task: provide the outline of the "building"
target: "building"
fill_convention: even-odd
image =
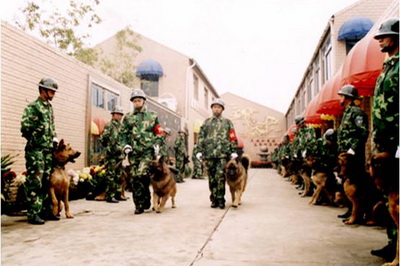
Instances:
[[[340,72],[349,51],[355,44],[365,36],[379,18],[393,1],[389,0],[376,1],[370,0],[361,0],[348,7],[332,15],[325,28],[317,45],[314,53],[305,71],[302,79],[296,91],[292,101],[286,113],[286,127],[289,128],[294,121],[294,117],[302,114],[313,98],[317,97],[326,82],[332,79],[336,73]],[[351,31],[352,28],[359,29],[355,31]],[[366,98],[366,104],[370,101]]]
[[[198,63],[193,59],[146,37],[137,33],[130,31],[133,34],[129,37],[139,48],[137,52],[133,57],[136,76],[133,86],[142,88],[153,100],[162,104],[178,114],[182,118],[180,127],[188,132],[188,149],[190,154],[196,141],[199,129],[204,120],[211,115],[210,103],[219,96],[217,92]],[[100,58],[109,58],[115,56],[116,52],[119,48],[118,43],[118,33],[95,46]],[[173,128],[175,135],[180,128]],[[100,68],[101,64],[94,67]]]
[[[228,118],[233,122],[239,142],[244,146],[244,152],[248,154],[252,161],[259,161],[260,157],[261,149],[267,148],[269,153],[273,152],[273,151],[281,141],[283,135],[285,131],[285,118],[284,114],[280,112],[256,103],[231,93],[224,93],[221,96],[226,105],[223,115]]]
[[[111,118],[110,112],[115,105],[122,105],[126,113],[133,107],[130,101],[131,88],[126,87],[91,67],[55,49],[9,24],[2,22],[1,27],[1,62],[2,66],[1,81],[1,152],[2,156],[9,154],[17,156],[12,167],[15,172],[20,173],[25,169],[24,149],[26,142],[20,132],[20,124],[23,111],[27,104],[35,100],[38,96],[38,82],[45,76],[52,77],[58,82],[59,88],[52,103],[54,109],[56,130],[59,139],[63,139],[73,147],[83,153],[70,168],[81,169],[85,166],[98,163],[100,159],[100,151],[98,143],[98,137],[105,125]],[[150,109],[156,111],[160,114],[160,122],[164,125],[168,124],[172,128],[178,130],[181,125],[181,116],[166,106],[149,98],[148,103]]]

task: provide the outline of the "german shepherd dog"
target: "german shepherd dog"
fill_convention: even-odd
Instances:
[[[75,159],[79,157],[81,153],[71,148],[69,144],[65,144],[63,139],[62,139],[55,148],[53,152],[53,159],[54,165],[49,181],[49,192],[52,203],[52,212],[55,217],[59,217],[61,212],[62,208],[61,202],[63,202],[65,207],[65,214],[67,218],[73,218],[69,208],[69,190],[70,180],[67,173],[65,169],[65,165],[69,162],[74,163]]]
[[[320,200],[323,192],[330,205],[335,205],[335,196],[339,189],[333,172],[333,168],[328,166],[329,165],[314,156],[308,156],[305,161],[305,164],[312,168],[312,174],[311,179],[315,187],[314,191],[311,198],[309,202],[310,205],[316,205]]]
[[[170,169],[164,160],[164,156],[155,156],[149,167],[149,171],[151,183],[153,190],[153,209],[158,213],[162,212],[167,201],[170,196],[172,203],[172,208],[176,208],[175,202],[175,198],[177,190],[176,185],[175,179],[173,177]]]
[[[388,196],[388,200],[389,212],[397,227],[397,230],[399,230],[399,159],[392,156],[386,152],[382,152],[384,153],[379,153],[372,156],[369,169],[370,174],[374,181],[378,189],[384,191]],[[396,256],[392,262],[386,263],[382,265],[389,266],[394,266],[399,264],[399,237],[398,235],[397,243]]]
[[[229,160],[225,167],[225,173],[227,182],[229,186],[230,191],[232,200],[232,206],[236,208],[241,204],[241,199],[242,195],[245,190],[247,182],[248,176],[248,170],[250,163],[250,159],[248,155],[242,155],[242,156]]]
[[[372,216],[372,212],[374,205],[378,202],[379,194],[370,177],[370,176],[364,168],[358,166],[357,158],[353,155],[345,153],[341,153],[338,157],[338,163],[340,167],[340,176],[344,179],[343,188],[346,196],[351,203],[352,209],[351,215],[348,220],[344,221],[345,224],[353,224],[362,222],[363,218],[368,219],[367,224],[373,224],[374,222],[370,220]]]

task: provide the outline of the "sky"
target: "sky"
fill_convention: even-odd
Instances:
[[[110,37],[120,30],[129,26],[132,30],[185,55],[196,60],[219,95],[229,92],[278,111],[286,113],[315,50],[319,40],[332,15],[358,1],[355,0],[188,0],[100,0],[100,5],[96,7],[96,12],[104,21],[88,33],[92,36],[88,43],[94,45]],[[25,0],[2,0],[0,11],[2,21],[12,21],[18,13],[18,8],[24,5]],[[63,1],[54,1],[58,4]]]

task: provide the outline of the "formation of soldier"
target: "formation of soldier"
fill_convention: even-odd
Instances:
[[[290,142],[289,135],[285,135],[282,141],[273,153],[272,160],[276,163],[278,172],[284,176],[299,176],[298,189],[302,188],[303,181],[301,177],[304,170],[301,166],[307,156],[314,156],[325,166],[331,177],[336,170],[339,153],[351,154],[355,159],[354,171],[361,176],[366,170],[367,159],[365,151],[369,134],[368,115],[355,103],[358,98],[358,88],[348,83],[339,90],[340,103],[345,108],[340,124],[336,130],[331,128],[326,130],[321,138],[317,139],[313,128],[304,129],[304,117],[300,116],[295,118],[296,129],[292,132],[294,137]],[[381,48],[381,52],[387,54],[387,58],[384,63],[382,72],[377,80],[374,92],[372,113],[372,130],[371,153],[375,154],[384,152],[389,154],[392,159],[399,160],[399,18],[384,21],[374,37],[378,40]],[[387,222],[388,245],[381,249],[371,251],[371,254],[387,258],[393,258],[396,253],[397,227],[394,222]],[[349,203],[347,213],[337,216],[346,222],[352,211],[352,207]],[[350,179],[337,179],[335,183],[339,186],[339,192],[343,192],[343,182],[350,182]],[[398,169],[393,169],[394,173],[393,178],[398,178],[399,174]],[[388,191],[382,191],[383,199],[387,201]],[[369,181],[360,178],[361,183]]]

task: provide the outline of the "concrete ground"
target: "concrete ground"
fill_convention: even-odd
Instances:
[[[75,219],[66,219],[63,212],[61,221],[49,221],[44,225],[29,225],[24,217],[9,217],[2,214],[1,265],[124,265],[219,266],[310,265],[381,265],[385,260],[371,255],[369,250],[383,247],[387,242],[384,228],[353,225],[344,225],[337,215],[343,213],[344,209],[322,206],[308,206],[308,198],[301,198],[294,186],[281,177],[272,169],[251,169],[247,189],[243,197],[243,205],[236,209],[230,206],[230,197],[228,189],[226,194],[227,206],[224,210],[210,208],[208,185],[207,180],[196,180],[186,179],[186,183],[178,184],[177,208],[172,210],[170,200],[164,212],[160,214],[148,211],[140,215],[134,215],[134,206],[132,200],[115,204],[103,202],[80,200],[72,201],[70,205]]]

